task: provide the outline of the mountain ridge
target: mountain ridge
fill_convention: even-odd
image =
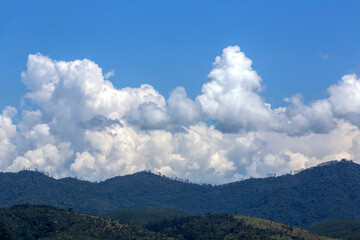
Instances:
[[[125,208],[144,209],[162,206],[170,208],[177,208],[192,214],[219,213],[224,212],[259,217],[299,226],[306,226],[337,219],[360,219],[360,165],[350,161],[341,160],[304,170],[294,175],[285,175],[277,177],[255,178],[216,186],[195,184],[174,180],[147,172],[141,172],[130,175],[116,177],[97,183],[68,178],[57,180],[37,172],[22,171],[18,173],[0,173],[0,206],[5,207],[20,203],[43,204],[48,204],[64,208],[72,208],[78,211],[95,214],[102,214],[116,210]]]

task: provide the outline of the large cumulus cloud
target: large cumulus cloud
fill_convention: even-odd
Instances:
[[[222,55],[215,58],[213,67],[201,89],[201,94],[194,99],[189,99],[183,86],[175,88],[166,99],[150,85],[145,84],[135,88],[116,89],[108,79],[114,74],[104,74],[97,64],[87,59],[71,61],[57,61],[41,54],[29,55],[26,69],[22,74],[22,80],[28,89],[24,109],[5,108],[0,115],[0,171],[17,171],[24,168],[41,169],[56,177],[75,176],[90,180],[98,180],[148,169],[170,176],[177,176],[199,182],[222,183],[252,176],[261,177],[271,172],[282,174],[294,170],[313,166],[324,161],[342,158],[350,158],[359,162],[360,133],[358,127],[360,123],[360,80],[354,75],[346,75],[337,83],[328,88],[329,97],[304,104],[301,94],[287,97],[284,107],[274,108],[260,95],[264,88],[261,78],[252,67],[252,62],[236,45],[224,49]],[[18,113],[18,121],[13,120]]]
[[[201,104],[203,111],[210,118],[218,123],[218,128],[225,131],[231,131],[241,129],[246,131],[261,128],[264,124],[272,120],[270,106],[264,102],[262,98],[256,93],[262,89],[261,79],[256,72],[251,68],[252,62],[240,49],[238,46],[224,48],[222,56],[216,57],[212,71],[208,74],[209,81],[202,86],[202,94],[196,98]]]

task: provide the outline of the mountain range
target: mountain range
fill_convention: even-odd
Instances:
[[[46,204],[91,214],[103,214],[122,209],[146,209],[160,206],[179,209],[190,214],[203,215],[209,213],[220,213],[224,212],[236,215],[244,215],[258,217],[298,226],[308,226],[333,220],[344,219],[360,219],[360,165],[351,161],[344,160],[340,161],[332,161],[322,165],[304,170],[294,175],[290,174],[276,177],[260,178],[254,178],[216,186],[202,185],[175,180],[147,172],[141,172],[130,175],[115,177],[99,183],[84,181],[73,178],[54,179],[42,173],[33,171],[21,171],[17,173],[0,173],[0,207],[7,207],[17,204]]]

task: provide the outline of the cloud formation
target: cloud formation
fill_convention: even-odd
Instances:
[[[196,98],[201,104],[204,113],[218,124],[218,128],[224,131],[232,131],[242,129],[246,131],[259,129],[265,124],[272,120],[270,105],[265,103],[258,93],[262,88],[261,79],[255,71],[251,68],[252,62],[240,49],[238,46],[224,48],[222,56],[218,56],[213,64],[213,68],[208,76],[209,81],[202,86],[202,94]]]
[[[337,83],[328,88],[329,97],[304,104],[301,94],[288,97],[284,107],[272,108],[261,95],[263,88],[262,79],[252,67],[252,61],[235,45],[224,49],[222,55],[215,58],[212,69],[198,96],[193,100],[187,97],[186,90],[182,87],[175,88],[166,99],[150,85],[144,84],[137,88],[116,89],[108,79],[114,72],[104,74],[97,64],[87,59],[66,62],[54,60],[41,54],[29,55],[26,69],[22,74],[22,80],[28,90],[25,96],[26,104],[16,124],[13,119],[19,113],[15,108],[6,107],[0,115],[0,171],[17,171],[24,168],[41,169],[56,177],[75,176],[89,180],[98,180],[148,169],[170,176],[177,176],[197,182],[222,183],[237,180],[251,176],[260,177],[272,172],[282,174],[301,168],[310,167],[325,161],[342,158],[350,158],[360,163],[360,120],[360,79],[355,75],[346,75]]]

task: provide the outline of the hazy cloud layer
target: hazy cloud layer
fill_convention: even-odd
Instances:
[[[252,176],[259,177],[271,172],[282,174],[301,168],[313,166],[324,161],[349,157],[360,163],[360,79],[353,75],[346,75],[337,83],[328,88],[329,97],[305,105],[300,94],[285,98],[284,107],[274,108],[260,95],[263,88],[262,79],[252,67],[252,62],[236,45],[224,49],[222,55],[215,58],[212,69],[202,87],[201,94],[193,100],[187,97],[186,90],[182,87],[174,88],[167,100],[150,85],[143,84],[138,88],[116,89],[108,79],[114,75],[113,71],[104,74],[97,64],[87,59],[68,62],[54,60],[41,54],[29,55],[26,71],[22,72],[22,80],[27,88],[24,110],[18,110],[7,106],[0,115],[0,171],[17,171],[26,167],[41,169],[56,177],[75,176],[90,180],[98,180],[148,169],[170,176],[177,176],[199,182],[222,183]],[[14,121],[16,114],[19,121]]]

